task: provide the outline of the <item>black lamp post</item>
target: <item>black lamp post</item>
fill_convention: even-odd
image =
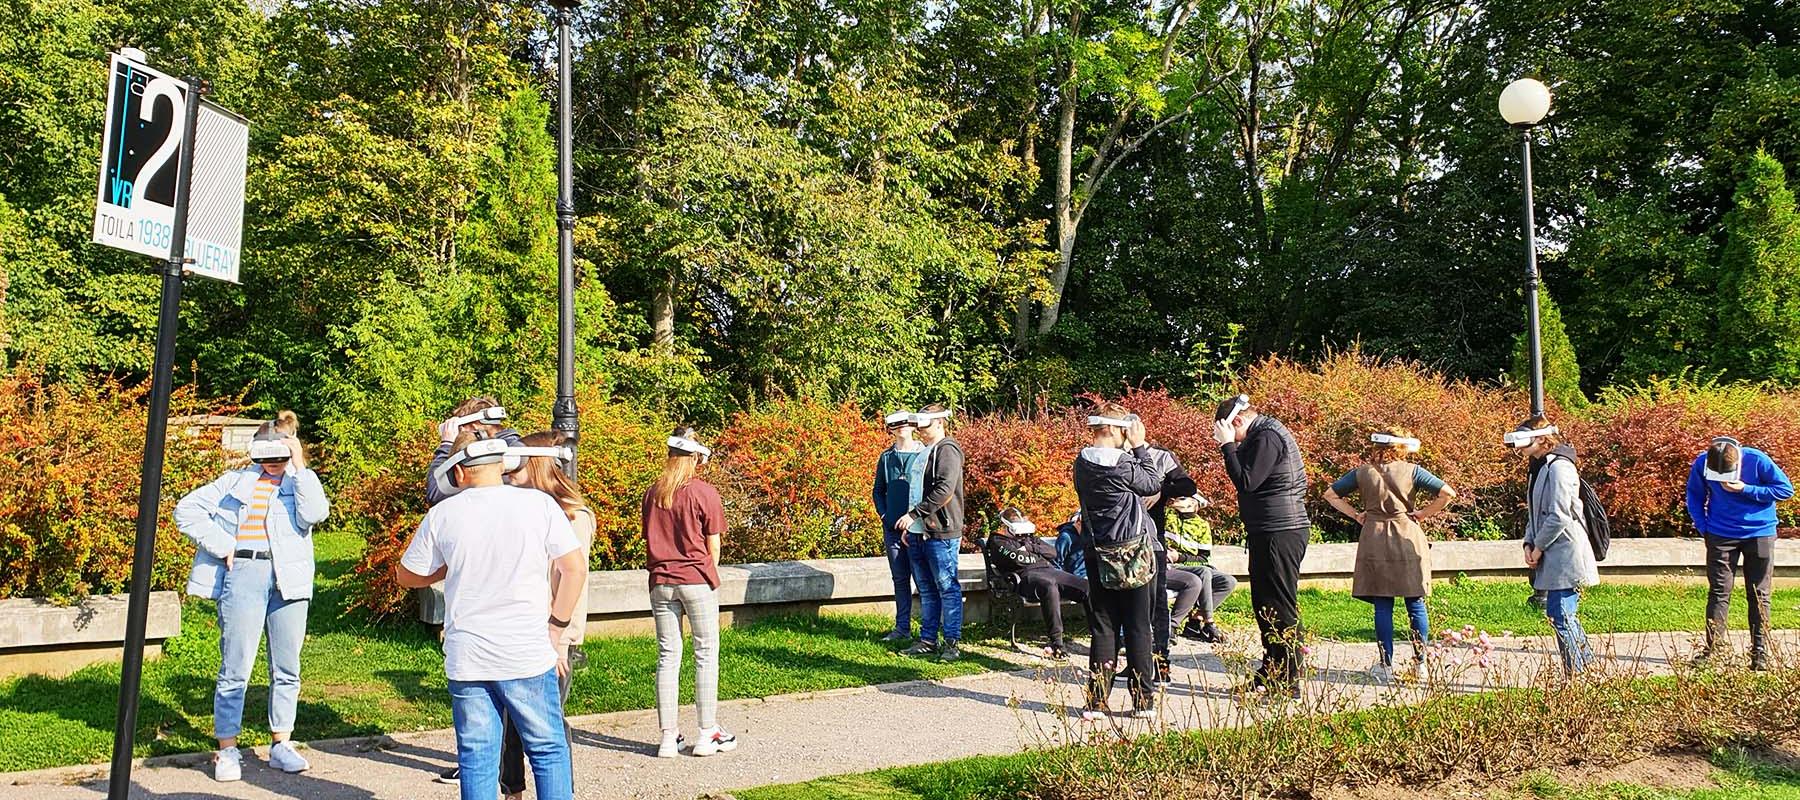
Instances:
[[[1544,84],[1531,78],[1521,78],[1508,85],[1499,97],[1499,109],[1504,119],[1520,133],[1522,150],[1524,210],[1524,238],[1526,249],[1526,293],[1528,320],[1529,354],[1531,373],[1531,414],[1541,417],[1544,413],[1544,389],[1539,298],[1540,279],[1536,257],[1534,208],[1531,163],[1531,131],[1548,112],[1551,100],[1550,92]]]
[[[575,357],[574,352],[575,323],[574,316],[575,277],[573,247],[575,212],[573,201],[571,97],[572,73],[571,17],[580,0],[552,0],[558,39],[558,199],[557,203],[559,280],[557,396],[552,411],[554,429],[565,433],[572,449],[578,444],[579,422],[574,386]],[[571,461],[565,464],[565,471],[572,478],[576,473],[576,463]]]

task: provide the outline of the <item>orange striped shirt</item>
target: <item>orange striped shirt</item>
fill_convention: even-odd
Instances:
[[[238,529],[236,540],[239,546],[253,545],[246,549],[266,550],[268,540],[266,520],[273,497],[280,484],[280,479],[264,474],[259,478],[253,493],[248,512]]]

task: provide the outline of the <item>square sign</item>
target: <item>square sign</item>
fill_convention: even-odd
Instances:
[[[111,59],[105,124],[93,234],[94,242],[163,259],[169,258],[175,213],[174,205],[188,92],[186,83],[115,53]],[[248,135],[248,121],[202,99],[198,117],[185,249],[189,271],[206,277],[238,282]]]

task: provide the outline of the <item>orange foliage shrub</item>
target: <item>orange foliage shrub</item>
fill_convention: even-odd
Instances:
[[[121,592],[128,586],[134,547],[140,472],[147,416],[148,384],[128,385],[109,379],[86,384],[45,384],[22,370],[0,379],[0,570],[0,597],[27,596],[72,600],[88,594]],[[184,586],[193,548],[173,525],[171,510],[182,495],[218,477],[226,466],[216,433],[192,435],[172,425],[167,444],[152,584],[155,589],[178,589]],[[178,389],[171,400],[171,415],[234,412],[231,406],[203,407],[189,388]]]
[[[1083,416],[1074,410],[1052,412],[1041,409],[1030,417],[999,415],[972,418],[953,428],[952,435],[965,450],[965,490],[967,535],[974,539],[984,535],[994,526],[998,511],[1008,506],[1017,506],[1047,534],[1077,510],[1078,504],[1071,479],[1073,459],[1088,439]]]
[[[873,466],[889,440],[877,422],[865,418],[853,403],[831,405],[809,400],[777,400],[755,411],[735,413],[715,441],[720,454],[713,469],[703,475],[720,486],[732,525],[724,540],[724,555],[728,561],[754,561],[871,555],[882,552],[881,526],[872,501]]]

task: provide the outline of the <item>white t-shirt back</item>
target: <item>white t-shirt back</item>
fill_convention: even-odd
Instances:
[[[444,649],[447,678],[458,681],[497,681],[535,677],[553,668],[557,660],[546,631],[550,608],[549,561],[580,547],[566,514],[549,493],[507,485],[469,488],[438,503],[428,512],[400,564],[414,574],[429,575],[448,564],[445,582]]]

